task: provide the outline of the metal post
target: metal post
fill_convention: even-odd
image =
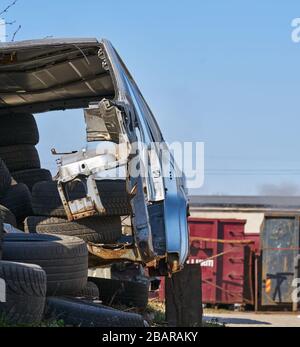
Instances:
[[[258,312],[258,255],[255,255],[255,312]]]
[[[295,251],[295,262],[294,275],[294,279],[297,279],[299,276],[299,260],[298,258],[299,250],[297,251]],[[299,216],[296,215],[295,217],[295,221],[296,235],[298,235],[298,239],[297,241],[298,245],[297,245],[299,248]],[[297,312],[298,310],[298,302],[293,300],[292,307],[293,312]]]

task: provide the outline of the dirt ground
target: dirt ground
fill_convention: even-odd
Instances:
[[[221,313],[204,313],[204,321],[209,322],[211,321],[221,323],[225,323],[225,327],[300,327],[300,314],[282,313],[264,313],[242,312],[229,312],[225,313],[219,312]]]
[[[288,312],[265,312],[261,313],[249,312],[237,312],[226,309],[209,309],[205,308],[203,316],[203,326],[215,327],[220,326],[224,323],[226,327],[300,327],[300,313],[295,314]],[[166,326],[165,317],[165,308],[164,303],[159,302],[156,300],[150,300],[146,313],[146,318],[151,322],[151,326],[157,327]]]

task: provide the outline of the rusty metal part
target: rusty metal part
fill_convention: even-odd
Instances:
[[[75,220],[92,216],[96,214],[97,212],[91,200],[87,198],[75,200],[76,201],[67,201],[64,191],[63,185],[60,181],[58,184],[58,190],[65,210],[67,217],[68,221],[72,221]],[[75,205],[74,204],[78,206],[78,205],[82,206],[77,208],[76,212],[72,212],[71,207]]]
[[[232,252],[232,249],[229,250],[224,252],[222,252],[217,254],[210,257],[206,258],[198,263],[201,265],[203,263],[207,262],[206,261],[214,259],[227,254]]]
[[[139,254],[138,249],[131,246],[129,247],[117,245],[100,245],[92,243],[88,243],[87,246],[90,253],[96,256],[106,262],[109,261],[116,261],[125,260],[135,262],[142,263],[142,259],[140,255]]]
[[[178,272],[178,271],[182,270],[183,266],[179,263],[178,255],[174,254],[170,254],[167,256],[168,272],[169,276],[170,276],[174,273]]]
[[[89,217],[96,215],[96,214],[95,210],[90,210],[92,211],[87,211],[80,213],[80,212],[73,215],[72,215],[74,220],[76,220]],[[69,221],[72,221],[72,219],[68,218]]]
[[[59,194],[65,210],[69,222],[70,221],[75,220],[92,216],[98,213],[100,214],[105,214],[105,208],[103,207],[97,187],[95,179],[92,175],[87,178],[87,186],[88,194],[83,198],[81,198],[70,201],[67,200],[64,185],[65,187],[66,183],[58,180],[58,188]]]
[[[190,240],[192,241],[194,240],[199,241],[213,242],[227,244],[239,244],[243,245],[243,244],[247,245],[252,244],[255,242],[252,240],[233,240],[215,239],[211,238],[195,237],[190,236]]]
[[[110,263],[127,261],[142,264],[149,268],[157,268],[157,259],[145,263],[140,254],[138,248],[131,245],[101,245],[88,242],[87,245],[89,253],[93,256],[93,262],[98,265],[110,264]]]
[[[171,272],[172,274],[177,272],[181,270],[182,268],[179,263],[178,260],[174,260],[172,263],[170,269],[171,267]]]
[[[249,304],[252,304],[252,301],[245,298],[239,293],[234,293],[230,291],[225,289],[222,287],[207,280],[202,279],[202,283],[203,282],[214,287],[231,296],[236,298],[236,297],[240,298],[239,297],[245,302]]]
[[[133,233],[135,244],[142,259],[143,259],[144,263],[148,263],[154,260],[159,258],[154,249],[153,240],[153,236],[149,216],[149,212],[146,204],[145,203],[145,197],[143,189],[143,179],[140,174],[139,176],[135,178],[131,177],[129,181],[129,190],[131,191],[134,186],[136,186],[136,195],[132,198],[131,203],[132,208],[133,212],[132,219],[133,229]],[[133,165],[133,163],[131,162],[128,164]]]

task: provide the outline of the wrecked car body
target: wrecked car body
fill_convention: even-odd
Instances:
[[[58,173],[56,177],[60,197],[69,221],[84,218],[98,214],[106,214],[96,183],[101,173],[115,169],[124,168],[127,189],[132,210],[131,216],[132,238],[114,245],[88,244],[89,251],[100,264],[107,264],[119,261],[129,261],[143,264],[155,273],[164,274],[175,272],[181,269],[188,255],[188,230],[187,223],[188,205],[183,174],[179,170],[165,142],[155,118],[132,77],[111,43],[106,40],[99,41],[95,39],[47,39],[34,41],[14,42],[0,45],[0,115],[9,112],[17,113],[30,112],[34,114],[57,110],[74,109],[79,108],[84,109],[86,127],[87,143],[102,142],[102,148],[77,150],[71,153],[60,154],[53,150],[53,154],[58,155]],[[84,194],[74,199],[69,193],[70,186],[74,181],[82,185]]]

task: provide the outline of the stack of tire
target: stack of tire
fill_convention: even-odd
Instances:
[[[99,297],[102,303],[109,306],[113,305],[120,306],[118,305],[126,306],[130,308],[134,308],[140,311],[144,311],[148,305],[148,301],[149,287],[148,283],[135,281],[134,279],[130,280],[114,279],[109,279],[93,277],[89,277],[89,281],[95,284],[99,290]]]
[[[3,226],[1,221],[0,226],[0,242],[3,260],[0,261],[0,299],[1,297],[1,284],[5,281],[6,294],[5,302],[0,302],[0,316],[10,324],[39,324],[42,319],[51,320],[63,320],[65,325],[78,326],[117,327],[128,326],[141,327],[145,325],[141,316],[135,314],[120,312],[92,302],[73,298],[82,295],[86,297],[87,291],[95,294],[95,289],[87,282],[88,262],[88,254],[86,243],[79,238],[59,235],[17,234],[3,234]]]
[[[31,114],[9,114],[7,115],[1,115],[0,122],[0,158],[3,159],[16,182],[26,184],[30,191],[31,191],[34,184],[40,181],[53,180],[50,171],[45,169],[41,169],[40,159],[36,147],[39,141],[39,134],[37,125],[34,116]]]
[[[24,224],[24,232],[43,234],[58,234],[78,237],[87,242],[91,242],[99,244],[114,244],[122,235],[121,216],[125,216],[131,214],[130,198],[126,188],[126,182],[123,180],[98,180],[97,187],[100,193],[101,200],[106,210],[106,215],[89,217],[70,222],[67,219],[66,213],[60,198],[56,182],[42,182],[38,183],[33,187],[32,196],[32,201],[34,216],[27,217]],[[148,301],[148,285],[134,280],[90,278],[88,290],[81,296],[91,298],[95,292],[100,294],[100,300],[107,305],[126,305],[129,307],[134,307],[142,310],[146,308]],[[73,200],[82,197],[85,193],[82,189],[82,185],[74,183],[69,189],[69,194]]]
[[[12,185],[12,177],[4,161],[0,157],[0,213],[5,215],[4,221],[9,224],[14,226],[21,225],[23,221],[28,215],[32,214],[32,207],[31,194],[28,188],[25,184],[21,183]]]
[[[122,236],[121,215],[130,215],[130,201],[129,196],[126,190],[126,184],[124,180],[102,180],[97,182],[97,186],[101,196],[101,200],[106,210],[106,214],[93,216],[69,222],[58,191],[57,184],[55,181],[49,182],[40,182],[34,185],[32,192],[32,205],[34,215],[26,218],[24,225],[25,232],[44,234],[52,234],[52,233],[78,237],[87,242],[91,242],[99,244],[114,244]],[[85,195],[81,184],[75,184],[71,189],[71,200],[79,198]]]
[[[148,303],[149,289],[149,280],[145,275],[144,270],[141,265],[127,262],[116,263],[111,266],[111,279],[93,277],[89,277],[89,281],[93,283],[98,287],[100,294],[100,300],[107,305],[120,305],[125,306],[143,311],[146,309]]]
[[[31,211],[31,196],[27,188],[24,188],[24,192],[21,197],[20,205],[24,205],[19,211],[9,198],[9,193],[11,186],[12,178],[8,169],[2,159],[0,157],[0,203],[3,202],[7,205],[13,210],[15,210],[15,213],[23,215],[23,214]],[[6,223],[11,225],[15,227],[17,226],[17,222],[15,216],[6,206],[0,205],[0,222]]]
[[[99,292],[96,285],[88,281],[88,253],[86,241],[109,243],[119,238],[121,233],[120,217],[114,214],[104,217],[89,218],[73,223],[68,222],[62,208],[56,185],[52,180],[50,172],[40,168],[40,161],[35,146],[38,142],[39,136],[34,116],[28,114],[0,116],[0,306],[0,326],[3,318],[10,324],[40,324],[42,319],[63,320],[66,325],[83,326],[144,326],[144,321],[139,315],[120,312],[86,300],[99,298]],[[19,228],[26,217],[25,228],[29,233],[4,234],[3,222]],[[60,206],[56,210],[62,212],[57,214],[47,202],[47,190],[51,195],[54,191],[55,199],[50,198],[49,203],[56,201]],[[31,190],[33,190],[35,216],[33,216]]]
[[[1,115],[0,122],[0,204],[8,208],[15,216],[18,223],[22,222],[25,217],[32,214],[31,201],[31,196],[30,192],[34,184],[40,181],[52,180],[51,173],[47,170],[41,169],[39,156],[35,146],[39,141],[39,135],[37,125],[34,117],[30,114],[9,114],[5,115]]]

